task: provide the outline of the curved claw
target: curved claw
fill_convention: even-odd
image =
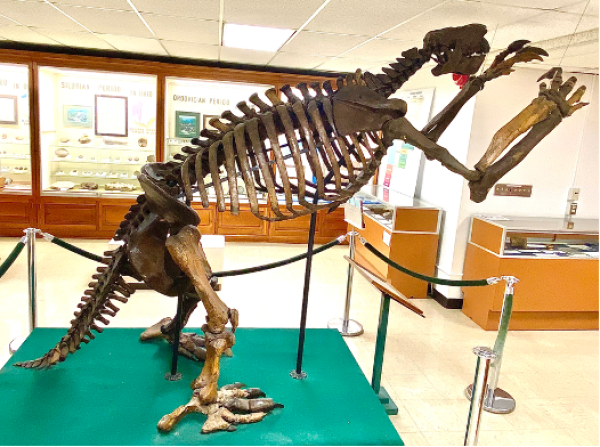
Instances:
[[[236,397],[230,397],[221,402],[222,406],[233,412],[246,414],[250,413],[263,412],[265,413],[274,409],[275,408],[283,408],[283,405],[276,403],[270,398],[247,399]]]
[[[557,73],[561,75],[562,75],[562,68],[560,67],[553,67],[542,75],[537,79],[537,83],[545,79],[554,79]]]

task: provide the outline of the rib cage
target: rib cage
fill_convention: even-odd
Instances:
[[[306,83],[296,85],[302,96],[296,96],[288,84],[280,88],[287,98],[285,102],[278,98],[275,88],[265,93],[271,104],[265,103],[256,93],[248,99],[258,110],[252,108],[243,101],[236,106],[243,115],[238,116],[229,111],[223,113],[221,119],[211,119],[211,124],[217,131],[203,130],[202,135],[208,139],[196,139],[191,142],[199,147],[186,147],[182,150],[190,155],[178,157],[184,161],[179,176],[188,204],[192,199],[194,185],[205,208],[209,206],[207,187],[214,186],[218,212],[227,211],[226,197],[221,183],[227,181],[229,191],[229,210],[236,215],[239,211],[238,185],[240,181],[244,184],[252,213],[260,219],[272,221],[290,219],[322,209],[335,208],[349,199],[372,177],[387,149],[375,132],[363,132],[342,136],[336,130],[333,118],[333,99],[335,92],[328,80],[322,86],[318,83],[311,83],[312,95]],[[259,206],[257,192],[267,192],[271,213],[263,213]],[[286,158],[292,159],[294,176],[288,175],[289,170],[285,163]],[[280,210],[277,194],[284,194],[285,211]],[[308,179],[304,169],[304,160],[310,169],[314,179]],[[345,82],[355,82],[360,77],[352,75]],[[203,178],[210,173],[210,181],[205,185]],[[338,80],[338,88],[343,86],[343,80]],[[315,194],[321,200],[315,204]],[[274,166],[279,174],[277,179]]]

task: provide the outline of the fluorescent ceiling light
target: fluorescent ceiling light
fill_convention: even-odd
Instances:
[[[274,52],[278,50],[290,37],[294,32],[294,30],[288,29],[271,28],[255,26],[225,23],[224,25],[223,40],[223,46],[237,48]]]

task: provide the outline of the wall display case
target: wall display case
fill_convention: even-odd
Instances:
[[[156,76],[77,70],[43,66],[39,70],[40,96],[41,183],[43,194],[110,196],[136,195],[142,191],[136,178],[142,165],[156,159]]]
[[[425,275],[434,276],[438,247],[441,210],[421,200],[405,195],[382,186],[368,186],[363,187],[356,197],[362,199],[365,229],[353,228],[379,251],[404,267]],[[428,283],[411,277],[390,267],[367,250],[360,242],[356,246],[356,257],[361,263],[370,266],[388,280],[390,284],[408,297],[421,298],[427,297]]]
[[[465,279],[474,279],[511,274],[521,280],[515,287],[515,294],[510,329],[598,329],[598,240],[598,220],[586,219],[533,218],[498,216],[477,216],[472,219],[470,237],[465,259],[464,272]],[[503,285],[497,285],[492,287],[463,289],[464,296],[463,313],[486,330],[496,330],[502,305]]]
[[[210,128],[210,120],[226,110],[236,111],[236,104],[254,93],[262,93],[268,88],[301,82],[335,80],[331,77],[188,65],[154,61],[0,49],[0,168],[10,172],[13,187],[0,188],[0,236],[21,236],[23,228],[36,227],[60,237],[110,238],[141,190],[136,176],[147,161],[168,161],[205,128]],[[277,222],[261,221],[251,214],[246,203],[240,200],[240,216],[217,212],[214,202],[205,210],[199,200],[191,204],[201,217],[200,228],[203,234],[224,234],[228,240],[303,243],[307,242],[306,219]],[[318,212],[316,243],[325,243],[346,232],[342,210]],[[263,196],[259,204],[266,214],[271,207]]]
[[[29,70],[27,66],[12,64],[0,64],[0,194],[14,193],[19,194],[31,194],[32,186],[29,99]]]
[[[171,77],[166,77],[165,142],[164,161],[172,161],[177,153],[181,153],[181,147],[191,144],[191,140],[199,135],[203,129],[215,130],[210,123],[211,119],[220,117],[224,111],[230,110],[239,115],[242,113],[236,110],[236,104],[242,101],[246,101],[251,109],[258,111],[256,107],[246,100],[254,93],[261,94],[274,86],[262,84],[235,82],[195,80]],[[244,203],[245,188],[241,181],[238,187],[241,203]],[[211,201],[216,200],[213,187],[208,187],[207,192]],[[226,194],[228,194],[228,182],[223,182],[222,186]],[[266,199],[259,194],[259,201],[266,204]],[[210,174],[205,179],[205,183],[211,183]],[[197,192],[194,196],[195,201],[201,200]]]

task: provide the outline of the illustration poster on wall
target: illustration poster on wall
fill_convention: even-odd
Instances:
[[[199,136],[200,128],[200,113],[192,112],[176,111],[176,136],[179,138],[194,138]]]
[[[17,101],[17,96],[0,95],[0,124],[18,124]]]
[[[95,134],[103,136],[128,137],[128,97],[113,96],[95,95]]]
[[[386,169],[380,169],[379,183],[389,187],[391,189],[410,196],[414,196],[417,180],[422,158],[422,152],[419,150],[414,150],[413,146],[401,141],[395,141],[392,147],[388,148],[388,156]],[[428,122],[434,94],[434,88],[422,89],[396,92],[392,97],[404,100],[407,104],[408,111],[405,118],[417,129],[423,128]]]
[[[70,105],[63,105],[63,126],[67,127],[90,128],[92,127],[92,107],[88,106]]]

